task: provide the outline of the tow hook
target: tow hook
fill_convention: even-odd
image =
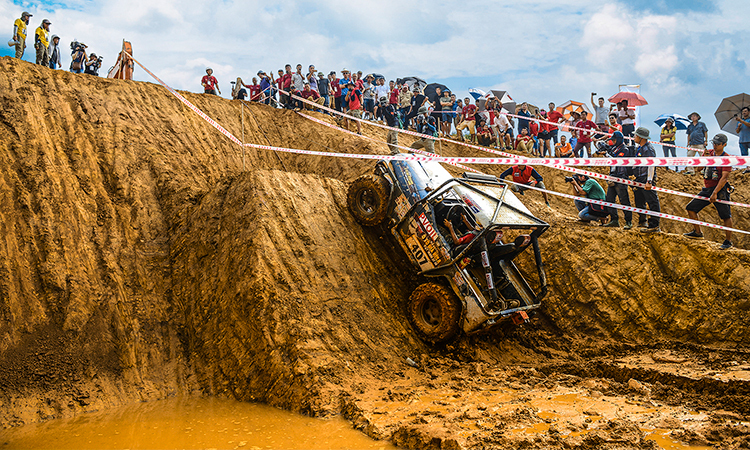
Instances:
[[[525,323],[529,323],[529,317],[526,311],[518,311],[511,316],[512,320],[515,325],[520,325]]]

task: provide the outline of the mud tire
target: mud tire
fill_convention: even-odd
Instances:
[[[363,175],[356,179],[349,187],[347,197],[347,203],[350,211],[357,221],[359,223],[364,226],[375,226],[381,224],[385,219],[387,214],[389,198],[389,186],[386,180],[382,176],[374,175]]]
[[[422,339],[432,344],[438,344],[448,342],[457,335],[460,329],[460,320],[462,307],[460,301],[453,292],[441,285],[433,283],[425,283],[416,288],[411,295],[408,303],[407,312],[409,320],[417,331]]]

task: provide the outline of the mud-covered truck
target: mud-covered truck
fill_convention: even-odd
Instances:
[[[466,172],[455,179],[438,161],[382,160],[377,163],[374,173],[357,178],[349,187],[347,200],[350,211],[361,225],[371,227],[382,225],[388,228],[421,275],[438,279],[418,286],[410,296],[407,307],[408,318],[423,340],[435,344],[449,341],[462,331],[468,334],[485,329],[507,319],[517,324],[528,322],[528,312],[539,307],[547,291],[547,282],[538,242],[539,236],[549,228],[548,224],[533,215],[514,194],[506,183],[493,176]],[[537,293],[522,275],[513,260],[528,247],[532,247],[538,276]]]

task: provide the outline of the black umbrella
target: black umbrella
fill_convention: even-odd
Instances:
[[[397,84],[404,84],[408,85],[410,90],[412,89],[415,84],[422,90],[427,85],[426,81],[420,78],[416,77],[405,77],[397,79]]]
[[[738,122],[735,117],[735,115],[739,115],[745,106],[750,106],[750,95],[744,93],[723,99],[715,113],[715,117],[722,130],[737,135],[736,129]]]
[[[372,73],[368,75],[370,75],[372,76],[374,80],[372,81],[376,81],[379,79],[385,79],[384,75],[376,73]]]
[[[450,89],[444,85],[436,83],[432,83],[425,86],[424,91],[424,96],[425,94],[433,105],[437,101],[439,101],[436,91],[436,88],[440,88],[441,92],[440,96],[442,96],[442,93],[447,91],[450,92]]]

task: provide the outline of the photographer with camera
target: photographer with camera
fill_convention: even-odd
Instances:
[[[585,175],[579,174],[575,174],[571,177],[565,177],[566,182],[571,184],[575,194],[579,196],[601,201],[605,201],[605,193],[599,183]],[[575,200],[575,205],[578,211],[579,220],[586,223],[594,221],[598,221],[603,225],[605,224],[609,213],[608,208],[602,205]]]
[[[634,150],[624,145],[624,135],[619,131],[615,131],[612,136],[612,143],[608,145],[603,142],[597,142],[598,148],[597,154],[605,154],[610,157],[615,158],[623,158],[630,157]],[[606,195],[606,201],[613,204],[617,198],[622,206],[630,206],[629,194],[627,185],[609,180]],[[610,169],[610,176],[623,179],[629,179],[631,172],[630,168],[619,166],[612,166]],[[608,227],[619,227],[618,209],[614,208],[609,208],[610,222],[604,226]],[[626,224],[624,229],[628,230],[632,228],[632,211],[624,210],[624,216]]]
[[[98,76],[98,71],[101,66],[103,57],[99,57],[94,53],[92,53],[89,58],[89,60],[85,62],[85,68],[84,73],[96,76]]]
[[[73,41],[70,46],[71,50],[71,59],[70,72],[75,73],[83,73],[84,69],[84,63],[88,60],[85,49],[88,47],[86,45],[77,41]]]

